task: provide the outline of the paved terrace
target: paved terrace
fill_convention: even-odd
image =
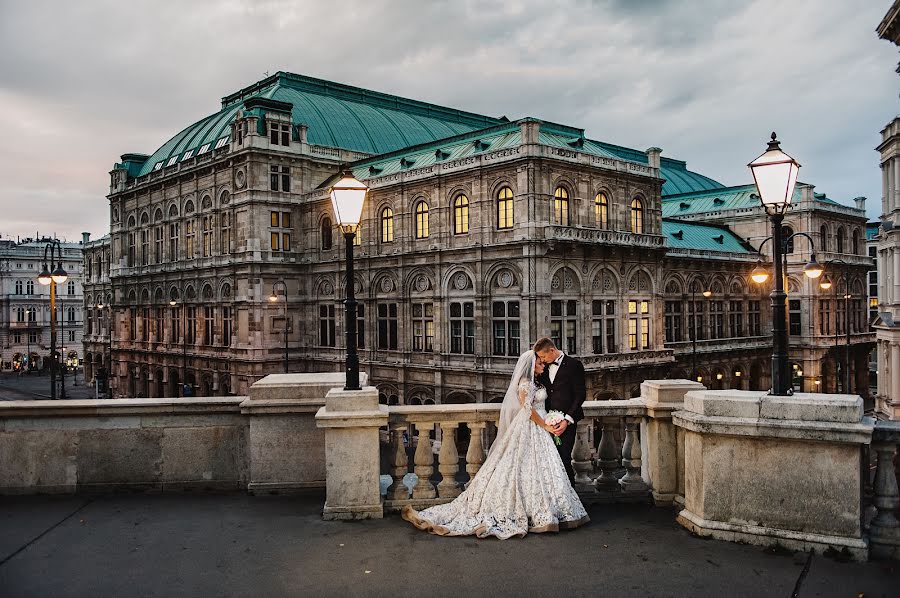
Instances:
[[[433,537],[417,530],[396,516],[362,522],[330,522],[321,520],[322,496],[253,496],[242,494],[113,495],[91,497],[79,495],[0,497],[0,595],[11,597],[118,596],[461,596],[470,595],[569,596],[897,596],[900,589],[900,563],[850,563],[823,557],[696,538],[675,523],[672,510],[640,505],[598,505],[588,508],[593,522],[585,528],[553,535],[536,535],[505,541]]]

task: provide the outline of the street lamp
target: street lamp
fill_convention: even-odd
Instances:
[[[184,310],[180,319],[179,332],[182,338],[182,356],[181,379],[182,397],[188,396],[186,391],[188,387],[186,379],[186,324],[187,314]],[[178,298],[174,291],[170,299],[169,304],[172,308],[172,317],[174,318],[179,308]],[[175,325],[171,329],[175,334]]]
[[[844,381],[844,393],[850,393],[850,353],[851,347],[850,324],[850,308],[849,299],[851,298],[850,285],[850,265],[842,259],[836,258],[826,261],[825,266],[827,267],[834,264],[842,264],[844,267],[843,272],[844,286],[845,328],[846,341],[845,346]],[[832,281],[826,273],[819,284],[820,288],[827,291],[834,286]],[[833,290],[833,295],[835,302],[835,310],[837,306],[836,286]],[[837,326],[835,326],[835,346],[837,346]]]
[[[690,312],[692,314],[691,340],[692,340],[692,379],[702,383],[702,377],[698,375],[697,370],[696,358],[697,354],[697,324],[698,316],[696,300],[696,294],[699,288],[697,280],[696,279],[691,282],[691,307]],[[711,289],[707,288],[702,291],[702,295],[707,298],[712,295]]]
[[[357,352],[357,302],[355,296],[355,282],[353,266],[353,243],[359,225],[368,187],[354,177],[351,171],[345,169],[340,179],[330,190],[331,199],[336,223],[340,226],[345,238],[347,269],[346,280],[346,297],[345,301],[346,323],[345,329],[347,353],[345,390],[360,390],[359,377],[359,364]]]
[[[61,245],[59,240],[55,239],[45,245],[42,270],[38,277],[39,283],[45,286],[50,285],[51,339],[51,345],[50,349],[51,355],[50,371],[51,399],[56,399],[57,392],[56,387],[56,372],[58,365],[58,361],[56,353],[56,311],[55,307],[56,295],[56,285],[64,283],[67,279],[67,274],[62,265],[63,254]],[[66,398],[64,384],[60,394],[61,400]],[[50,253],[50,260],[47,259],[48,249]]]
[[[786,294],[784,288],[784,274],[782,266],[783,238],[783,221],[785,212],[790,206],[800,166],[798,162],[781,150],[777,135],[773,132],[766,151],[749,164],[760,198],[761,204],[771,220],[773,235],[774,288],[771,294],[772,302],[773,326],[772,383],[770,395],[777,396],[788,396],[793,393],[789,375],[787,350],[788,344],[786,325]]]
[[[27,349],[25,363],[26,370],[25,373],[30,376],[31,365],[30,350],[30,337],[31,333],[30,318],[31,314],[36,311],[33,309],[26,309],[25,313],[27,344]]]
[[[288,321],[287,298],[287,289],[286,284],[282,279],[273,283],[273,289],[272,294],[269,298],[270,302],[274,303],[278,301],[278,297],[276,290],[277,285],[282,285],[284,292],[284,370],[284,374],[288,373],[289,358],[288,353]]]
[[[112,317],[111,304],[109,301],[105,304],[101,302],[97,304],[97,309],[101,311],[106,310],[107,334],[107,357],[105,361],[105,368],[106,398],[113,398],[111,385],[112,371],[111,363],[112,353]],[[98,319],[98,331],[99,329],[99,317]]]

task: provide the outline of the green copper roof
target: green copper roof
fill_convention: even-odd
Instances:
[[[229,135],[229,125],[246,100],[257,96],[293,104],[292,121],[308,125],[308,143],[376,154],[390,152],[401,148],[449,137],[504,122],[500,119],[462,111],[304,76],[280,72],[249,87],[223,98],[221,110],[185,128],[156,151],[144,164],[137,177],[151,172],[160,162],[163,167],[182,159],[185,153],[193,148],[195,156],[207,143],[213,144]]]
[[[866,225],[866,240],[872,240],[878,235],[880,227],[880,222],[868,222]]]
[[[663,196],[722,188],[724,185],[706,176],[687,170],[685,161],[665,157],[661,157],[660,165],[661,175],[666,181],[662,190]],[[606,143],[598,142],[600,147],[621,159],[647,164],[648,158],[646,152]]]
[[[752,252],[747,248],[742,240],[727,227],[674,220],[663,218],[662,223],[662,230],[670,249],[691,249],[711,251],[719,251],[748,254]]]
[[[708,190],[663,197],[662,207],[663,217],[675,218],[720,211],[758,208],[760,204],[755,185],[750,184],[733,187],[724,187]],[[845,208],[849,207],[831,199],[822,193],[813,193],[814,200],[826,205],[837,206]],[[802,189],[806,184],[799,182],[794,191],[793,202],[800,202],[802,193]]]

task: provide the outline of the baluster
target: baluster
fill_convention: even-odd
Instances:
[[[640,419],[635,417],[627,417],[626,422],[626,434],[622,452],[622,464],[626,469],[625,475],[619,482],[624,492],[628,494],[645,494],[649,489],[641,476],[641,450],[639,432]]]
[[[486,422],[468,423],[470,431],[470,441],[466,456],[466,470],[470,477],[464,486],[467,488],[480,469],[485,459],[485,455],[483,447],[482,436],[486,427]]]
[[[576,438],[572,456],[573,458],[573,468],[575,472],[575,483],[586,485],[592,482],[590,475],[593,468],[591,460],[589,441],[589,431],[593,423],[592,419],[584,418],[577,423]]]
[[[871,524],[870,538],[872,556],[876,558],[900,558],[900,524],[893,513],[900,505],[900,497],[898,497],[898,485],[893,462],[896,446],[888,443],[872,443],[872,448],[877,454],[877,461],[874,488],[875,497],[874,502],[878,512]]]
[[[618,482],[615,473],[619,465],[619,461],[614,442],[614,431],[619,421],[618,418],[610,418],[606,417],[601,419],[602,428],[600,441],[598,447],[598,464],[601,470],[601,474],[595,479],[594,484],[599,492],[613,492],[619,489]]]
[[[409,498],[409,490],[403,482],[404,477],[408,472],[408,459],[405,447],[403,441],[403,434],[407,429],[407,424],[403,423],[390,426],[393,452],[390,465],[390,471],[393,481],[387,490],[386,496],[388,500],[405,500]]]
[[[419,479],[413,489],[412,497],[415,499],[431,499],[436,497],[436,491],[430,479],[434,469],[433,466],[434,459],[432,451],[432,445],[429,434],[434,425],[430,423],[417,423],[416,427],[418,439],[418,444],[414,456],[414,472]]]
[[[442,475],[442,479],[438,485],[438,493],[441,498],[454,498],[461,493],[456,480],[456,475],[459,469],[459,457],[455,440],[458,423],[454,422],[441,423],[442,441],[439,456],[439,471]]]

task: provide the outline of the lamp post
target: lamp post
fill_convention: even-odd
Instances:
[[[106,318],[107,322],[107,356],[105,361],[106,391],[107,398],[112,398],[111,380],[112,366],[111,368],[112,346],[112,320],[111,303],[98,303],[97,308],[101,311],[105,310],[107,314]],[[98,330],[99,328],[99,320],[98,322]]]
[[[45,245],[42,271],[38,276],[39,283],[50,287],[51,337],[51,356],[50,369],[51,399],[56,399],[57,394],[56,383],[56,372],[58,365],[58,360],[56,354],[56,312],[55,308],[56,286],[63,283],[67,280],[67,275],[62,265],[62,248],[59,240],[55,239]],[[65,399],[65,390],[63,386],[60,398]],[[49,250],[50,256],[49,262],[47,256]]]
[[[692,349],[692,379],[698,382],[702,382],[697,372],[696,356],[697,354],[697,325],[698,315],[696,307],[696,293],[698,289],[698,283],[694,279],[691,284],[691,313],[693,314],[691,331]],[[710,289],[704,289],[701,294],[707,298],[711,296],[712,292]]]
[[[61,336],[60,345],[60,359],[62,363],[62,366],[60,374],[60,383],[61,389],[60,396],[61,400],[66,398],[65,389],[65,379],[67,368],[65,342],[66,344],[65,333],[65,324],[66,316],[64,300],[60,300],[60,315],[61,319],[60,324],[60,330]]]
[[[273,289],[272,294],[269,298],[270,302],[278,302],[278,297],[276,290],[277,285],[282,285],[284,292],[284,370],[284,374],[288,373],[289,360],[288,351],[288,321],[287,298],[287,289],[286,284],[282,279],[273,283]]]
[[[187,396],[185,391],[188,388],[186,378],[186,320],[187,316],[186,311],[181,314],[179,332],[182,338],[182,356],[181,379],[182,397]],[[173,294],[168,304],[173,308],[173,319],[179,307],[177,296]],[[173,334],[175,331],[173,326],[173,328]]]
[[[27,349],[25,362],[26,372],[25,370],[26,375],[30,375],[31,364],[30,353],[30,315],[35,311],[32,309],[27,309],[25,312]]]
[[[845,310],[845,334],[846,338],[845,349],[844,378],[844,393],[850,393],[850,356],[851,346],[850,323],[850,307],[849,300],[851,296],[850,287],[850,265],[842,259],[837,258],[826,261],[825,266],[836,264],[842,264],[844,267],[843,271],[844,285],[845,292],[843,297]],[[826,273],[820,284],[820,289],[827,290],[833,287],[833,282]],[[837,301],[836,292],[837,288],[833,288],[833,296],[835,300],[835,310]],[[835,326],[836,330],[835,337],[835,346],[837,346],[837,326]]]
[[[336,223],[340,226],[345,238],[346,256],[346,297],[345,301],[346,323],[345,329],[347,354],[346,361],[346,381],[344,390],[360,390],[359,377],[359,364],[357,352],[357,302],[355,296],[355,282],[353,266],[353,246],[368,188],[365,184],[357,180],[349,170],[344,170],[340,179],[330,190],[331,199]]]

